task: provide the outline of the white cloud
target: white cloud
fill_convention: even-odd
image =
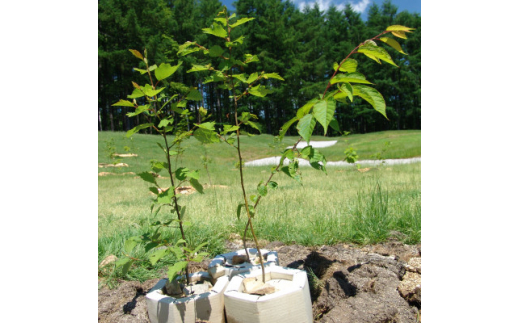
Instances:
[[[353,11],[355,11],[361,14],[364,12],[370,3],[370,0],[361,0],[361,1],[355,4],[351,2],[350,3]]]

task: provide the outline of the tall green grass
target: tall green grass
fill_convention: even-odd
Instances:
[[[260,240],[309,245],[333,244],[341,242],[361,244],[382,242],[395,232],[399,232],[398,236],[404,243],[419,243],[421,236],[421,163],[376,167],[363,174],[354,167],[328,167],[327,175],[308,167],[302,167],[303,186],[283,174],[274,175],[273,180],[279,183],[279,189],[270,192],[260,203],[254,220],[255,230]],[[181,197],[179,203],[187,208],[185,219],[193,224],[186,230],[188,243],[192,245],[208,242],[206,250],[213,255],[224,252],[224,240],[237,235],[242,235],[247,217],[237,218],[237,207],[241,200],[238,170],[234,166],[236,159],[234,149],[225,145],[216,145],[204,147],[191,138],[183,156],[177,165],[201,170],[201,184],[209,184],[209,179],[203,168],[201,158],[205,148],[214,161],[209,164],[212,184],[222,186],[207,188],[204,194],[197,193]],[[150,211],[153,197],[148,190],[149,184],[134,175],[98,176],[98,256],[99,262],[112,253],[120,258],[125,239],[146,233],[150,222],[172,217],[166,208],[153,217]],[[161,138],[149,135],[134,135],[133,150],[139,157],[122,158],[122,162],[128,163],[129,167],[118,172],[138,172],[149,171],[149,159],[162,159],[161,151],[155,143]],[[273,138],[266,135],[244,138],[244,146],[250,159],[275,156],[278,148],[268,147]],[[244,173],[248,195],[256,194],[257,183],[267,180],[271,167],[245,167]],[[99,133],[99,162],[111,162],[104,150],[105,143],[112,138],[118,153],[123,153],[122,147],[130,145],[123,133]],[[132,271],[131,278],[142,280],[158,275],[157,268],[148,264]],[[351,140],[365,150],[363,143],[380,142],[383,149],[388,134],[378,137],[371,134],[371,140],[360,136]],[[146,255],[143,248],[136,248],[134,257],[145,259]],[[420,147],[406,150],[399,157],[411,157],[412,151],[420,151]],[[335,146],[328,148],[330,153],[342,151],[340,140]],[[159,186],[168,187],[168,179],[158,179]],[[295,137],[285,138],[283,145],[289,145],[295,141]],[[172,229],[170,234],[178,239],[180,234]],[[407,132],[396,132],[400,137],[408,137]],[[327,149],[320,149],[328,157]],[[402,142],[413,141],[408,139],[401,138]],[[392,148],[404,146],[396,143]],[[330,140],[335,138],[312,138]]]

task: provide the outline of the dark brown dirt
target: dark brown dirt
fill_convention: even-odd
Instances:
[[[307,247],[296,245],[285,245],[280,242],[269,242],[264,248],[278,251],[280,265],[308,271],[315,322],[337,323],[342,322],[363,323],[420,322],[420,286],[413,296],[405,295],[408,301],[402,296],[398,288],[408,270],[416,270],[407,265],[408,261],[414,257],[416,262],[421,255],[421,245],[405,245],[397,241],[390,241],[383,244],[361,247],[343,244],[333,246]],[[98,322],[143,322],[149,323],[144,295],[157,283],[159,278],[142,283],[125,281],[112,291],[104,287],[98,291]],[[209,261],[204,261],[196,270],[206,270]],[[232,250],[239,248],[235,243],[229,242],[227,247]]]

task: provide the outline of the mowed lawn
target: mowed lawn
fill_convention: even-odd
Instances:
[[[302,167],[302,185],[282,173],[274,175],[272,180],[278,183],[278,187],[261,200],[254,220],[255,230],[261,242],[278,241],[308,245],[334,244],[340,242],[362,244],[382,242],[392,235],[407,243],[419,243],[421,238],[421,163],[403,165],[384,165],[368,168],[329,166],[326,174],[308,167]],[[100,132],[98,136],[98,163],[126,163],[129,167],[113,168],[99,168],[99,172],[108,172],[115,175],[98,176],[98,262],[110,255],[121,256],[125,238],[146,233],[151,222],[172,217],[166,206],[154,218],[150,211],[154,196],[147,188],[151,185],[131,173],[149,171],[150,159],[163,161],[164,155],[157,142],[163,143],[161,136],[135,134],[132,138],[126,138],[125,133]],[[185,221],[192,223],[186,230],[189,244],[195,245],[208,241],[207,251],[214,255],[224,251],[224,241],[243,233],[246,216],[237,218],[237,205],[242,202],[239,173],[235,165],[238,160],[235,149],[225,144],[202,145],[192,137],[182,146],[183,154],[175,160],[176,166],[200,170],[200,182],[207,187],[204,194],[194,193],[180,198],[180,204],[186,207]],[[350,146],[356,149],[360,159],[391,159],[421,156],[421,131],[409,131],[390,131],[334,138],[330,137],[313,136],[311,140],[338,140],[335,146],[318,149],[331,161],[342,161],[345,149]],[[298,137],[285,137],[282,143],[274,143],[274,136],[261,135],[241,138],[244,161],[279,156],[284,147],[294,144]],[[259,167],[245,167],[244,172],[248,195],[256,194],[256,187],[260,181],[266,182],[270,174],[271,166]],[[154,272],[143,267],[142,271],[133,271],[136,279],[148,279]],[[108,158],[111,149],[117,153],[135,153],[138,157]],[[143,248],[136,248],[136,257],[147,257]],[[203,155],[211,158],[206,172],[202,160]],[[169,187],[168,179],[157,179],[161,187]],[[170,234],[177,240],[179,233],[172,230]],[[159,175],[167,176],[166,172]]]

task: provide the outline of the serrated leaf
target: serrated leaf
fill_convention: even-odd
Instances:
[[[339,132],[341,132],[338,121],[334,118],[333,118],[329,125],[336,131]]]
[[[260,127],[260,125],[259,124],[252,121],[248,121],[244,123],[244,124],[249,126],[259,131],[260,132],[261,132]]]
[[[145,95],[142,90],[135,88],[132,93],[132,94],[127,96],[127,98],[132,99],[140,98],[141,97],[145,96]]]
[[[359,96],[373,106],[374,109],[380,113],[386,118],[388,119],[386,115],[386,104],[384,99],[382,95],[378,91],[373,88],[367,86],[361,85],[354,85],[353,88],[355,96]]]
[[[142,106],[138,106],[134,112],[131,112],[127,113],[128,118],[129,117],[132,117],[140,114],[146,111],[149,111],[149,105],[146,105]]]
[[[154,125],[152,124],[154,123],[147,123],[145,124],[141,124],[133,128],[126,133],[126,137],[128,137],[132,136],[132,135],[140,130],[147,128]]]
[[[268,182],[267,186],[271,189],[277,189],[278,187],[278,183],[276,182],[271,181],[269,182]]]
[[[153,252],[149,257],[149,259],[152,265],[155,266],[156,263],[162,258],[167,255],[169,250],[165,248],[166,249],[159,249]]]
[[[250,84],[256,80],[258,79],[258,73],[255,72],[255,73],[250,74],[250,75],[246,82],[249,84]]]
[[[154,90],[152,86],[148,84],[145,85],[145,86],[141,88],[143,93],[147,96],[149,97],[153,97],[155,96],[165,89],[164,87],[162,88],[156,89]]]
[[[243,18],[239,19],[236,23],[230,25],[231,28],[234,28],[249,21],[256,19],[254,18]]]
[[[188,264],[188,262],[186,261],[179,261],[172,266],[168,267],[168,278],[170,282],[177,278],[178,273],[184,271]]]
[[[159,65],[159,67],[155,69],[155,76],[158,81],[165,79],[175,73],[180,66],[182,65],[182,60],[178,65],[174,66],[172,66],[168,64],[163,63]]]
[[[199,101],[203,99],[202,94],[197,90],[199,89],[193,88],[188,94],[186,98],[188,100]]]
[[[360,53],[368,54],[367,56],[371,58],[375,57],[388,63],[392,65],[397,66],[393,61],[391,57],[386,50],[380,47],[372,45],[373,44],[367,44],[360,46],[357,51]]]
[[[248,93],[252,95],[260,97],[264,97],[268,94],[272,93],[273,91],[269,89],[262,85],[258,85],[258,86],[253,87],[248,90]]]
[[[295,117],[291,119],[282,126],[280,130],[279,135],[280,141],[285,135],[285,134],[290,127],[294,122],[298,121],[298,119],[299,118]]]
[[[192,171],[186,174],[188,177],[193,178],[198,180],[200,177],[199,170],[196,170]]]
[[[401,31],[392,31],[391,33],[395,36],[403,39],[407,39],[405,32]]]
[[[133,68],[133,71],[137,71],[142,75],[147,73],[147,70],[137,68]]]
[[[386,31],[397,31],[412,32],[410,31],[415,30],[415,28],[412,28],[400,25],[393,25],[386,28]]]
[[[133,237],[128,239],[125,242],[124,249],[127,254],[130,254],[133,249],[138,243],[141,240],[135,237]]]
[[[224,27],[227,26],[227,20],[224,18],[214,18],[214,20],[222,24]]]
[[[333,118],[336,107],[336,101],[332,100],[321,100],[315,104],[312,113],[315,119],[323,126],[325,135],[327,134],[328,126],[330,122]]]
[[[260,76],[264,77],[266,79],[275,78],[273,79],[278,79],[284,81],[286,81],[277,73],[267,73]]]
[[[121,267],[122,265],[122,272],[123,276],[125,276],[129,270],[132,264],[133,264],[133,260],[129,258],[124,258],[120,259],[115,263],[116,267]]]
[[[209,49],[209,53],[210,57],[217,57],[221,56],[224,52],[224,48],[223,50],[219,45],[214,45]]]
[[[194,64],[191,69],[186,72],[188,73],[201,71],[205,71],[210,69],[209,68],[211,67],[211,64],[205,65],[206,66],[200,65],[196,65]]]
[[[174,172],[175,174],[175,176],[178,180],[182,181],[186,179],[188,175],[187,175],[190,171],[188,168],[184,167],[180,167]]]
[[[365,77],[360,73],[355,72],[357,73],[343,74],[338,74],[329,82],[332,84],[349,82],[347,83],[355,83],[372,84],[374,84],[368,81],[367,81]]]
[[[157,185],[156,180],[156,179],[151,173],[147,172],[143,172],[136,174],[144,180],[144,181]]]
[[[142,60],[143,60],[143,55],[138,51],[133,49],[129,49],[130,52],[136,57]]]
[[[298,120],[309,113],[310,109],[320,100],[318,99],[312,99],[309,101],[303,106],[297,110],[296,117]]]
[[[216,23],[217,24],[213,24],[211,28],[204,28],[201,30],[205,33],[209,34],[222,38],[227,38],[227,32],[220,24]]]
[[[407,55],[402,49],[401,45],[395,40],[392,38],[384,37],[380,37],[380,40],[387,44],[399,52],[403,54]]]
[[[341,92],[346,94],[349,98],[352,103],[353,99],[353,89],[350,83],[346,82],[344,83],[339,88],[339,89]]]
[[[316,123],[316,119],[314,118],[312,114],[307,114],[298,122],[297,127],[298,132],[307,143],[309,142]]]
[[[157,202],[163,204],[170,204],[173,197],[175,193],[173,186],[171,187],[169,187],[168,190],[162,192],[157,195]]]
[[[162,128],[167,126],[173,123],[173,119],[171,116],[170,118],[161,120],[159,124],[158,123],[158,128]]]
[[[259,194],[260,195],[264,197],[267,195],[268,191],[267,192],[267,187],[263,185],[259,185],[258,187],[257,185],[257,190]]]
[[[223,135],[229,132],[234,132],[238,130],[239,130],[239,126],[233,125],[226,125],[228,124],[224,125],[224,128],[222,132],[220,133]]]
[[[194,131],[193,135],[196,139],[202,143],[216,143],[220,142],[218,135],[215,131],[202,128],[199,128]]]
[[[245,59],[244,63],[247,64],[254,62],[258,62],[260,61],[257,56],[258,55],[245,54],[246,59]],[[243,39],[243,35],[241,38]]]
[[[120,99],[117,103],[112,104],[112,106],[119,106],[134,107],[134,104],[132,102],[125,100]]]
[[[340,66],[340,68],[338,63],[334,63],[333,67],[336,72],[339,66],[339,71],[342,72],[352,73],[356,72],[356,71],[358,64],[356,60],[349,58]]]
[[[198,180],[194,178],[190,178],[190,180],[189,180],[192,186],[196,189],[198,193],[203,194],[204,194],[203,187],[198,181]]]

